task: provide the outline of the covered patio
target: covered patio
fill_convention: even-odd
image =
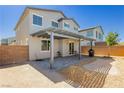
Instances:
[[[54,63],[52,65],[54,71],[58,71],[59,70],[70,66],[73,65],[80,63],[82,61],[87,60],[88,57],[84,56],[81,56],[80,61],[78,56],[69,56],[67,57],[62,57],[54,58]],[[49,70],[49,59],[44,59],[41,61],[30,61],[30,65],[31,63],[34,67],[35,66],[40,69]]]
[[[30,35],[33,37],[39,37],[50,38],[50,59],[49,63],[50,65],[50,69],[54,68],[53,67],[53,63],[57,60],[54,60],[54,56],[55,58],[54,53],[54,39],[69,39],[67,38],[72,39],[78,40],[79,44],[78,47],[79,45],[78,50],[80,52],[76,53],[78,54],[78,59],[81,59],[81,41],[84,40],[88,40],[92,42],[93,41],[95,40],[90,38],[85,37],[82,35],[81,35],[77,32],[74,33],[74,32],[64,30],[60,29],[52,28],[46,28],[48,29],[44,29],[39,31],[32,34]]]

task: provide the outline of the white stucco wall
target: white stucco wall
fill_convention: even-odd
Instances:
[[[78,29],[80,28],[71,20],[64,20],[60,22],[60,25],[61,29],[71,31],[69,32],[73,32],[78,33],[78,31],[74,30],[74,27]],[[64,28],[64,23],[71,25],[70,26],[68,29]]]
[[[29,33],[29,16],[27,16],[20,24],[16,30],[16,45],[28,45]]]
[[[51,21],[56,21],[61,18],[65,18],[64,17],[61,13],[52,12],[44,11],[32,11],[34,10],[30,11],[30,23],[29,21],[30,27],[30,33],[33,33],[38,31],[42,29],[45,29],[51,27]],[[43,17],[42,18],[42,26],[38,26],[33,24],[33,14],[36,15]]]
[[[31,12],[30,10],[29,21],[30,19],[29,23],[30,25],[29,24],[30,32],[31,33],[33,33],[38,31],[42,29],[46,29],[47,28],[52,27],[51,24],[52,21],[58,22],[59,26],[59,29],[62,29],[74,32],[78,33],[78,31],[75,31],[74,28],[75,27],[79,29],[79,27],[71,20],[64,20],[60,22],[57,21],[61,18],[65,18],[64,17],[61,13],[52,12],[44,11],[36,11],[32,10]],[[42,26],[38,26],[33,24],[33,14],[36,15],[40,16],[41,18],[42,16]],[[69,24],[70,26],[70,28],[68,29],[64,29],[63,24],[64,26],[64,22]]]
[[[49,58],[50,56],[50,51],[41,51],[41,40],[44,38],[30,37],[29,46],[30,44],[29,49],[29,56],[30,60],[40,59]],[[57,56],[57,52],[60,51],[63,57],[64,56],[70,56],[69,53],[69,42],[74,42],[74,50],[78,52],[77,53],[79,52],[79,45],[78,40],[68,39],[63,39],[59,40],[55,39],[54,44],[54,56],[56,57]]]
[[[50,51],[41,51],[41,40],[43,39],[42,37],[38,38],[39,37],[33,37],[29,35],[36,32],[37,32],[37,31],[51,27],[51,21],[56,21],[61,18],[64,18],[64,16],[60,13],[44,11],[36,11],[32,10],[29,12],[29,16],[28,14],[19,25],[17,29],[16,30],[16,35],[17,45],[29,45],[29,59],[32,60],[38,59],[49,58],[50,56]],[[61,39],[59,40],[55,39],[54,44],[54,54],[56,58],[57,55],[57,53],[59,50],[62,54],[62,56],[69,56],[69,42],[74,42],[74,48],[75,48],[74,50],[78,52],[79,48],[79,44],[78,40],[72,39]],[[42,26],[37,26],[33,24],[33,14],[38,15],[42,17]],[[68,20],[64,20],[65,23],[65,21],[70,24],[70,28],[67,30],[70,31],[78,33],[78,31],[76,31],[75,32],[74,27],[77,27],[78,28],[76,24],[73,22]],[[63,29],[63,23],[62,21],[59,25],[59,28]]]
[[[42,38],[35,37],[31,37],[30,35],[29,43],[30,47],[29,45],[29,53],[30,57],[29,55],[30,60],[41,59],[45,58],[49,58],[50,56],[50,50],[48,51],[42,51],[41,48],[41,43],[42,45],[41,40],[45,40],[45,39],[41,37]],[[55,58],[57,55],[57,51],[59,51],[59,41],[56,39],[55,38],[54,45],[54,52]],[[49,40],[49,39],[48,38],[48,40]]]

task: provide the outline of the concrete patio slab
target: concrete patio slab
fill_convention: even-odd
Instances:
[[[61,88],[62,86],[62,88],[66,87],[67,88],[71,88],[72,86],[67,83],[63,81],[57,82],[55,82],[51,80],[46,76],[42,73],[40,72],[36,69],[30,65],[29,64],[26,64],[22,65],[14,66],[0,69],[0,87],[11,87],[18,88],[22,87],[20,88],[33,87],[40,87],[44,88],[42,87],[47,88],[45,87],[50,88],[57,88],[55,87]],[[60,76],[58,73],[54,72],[48,72],[45,74],[49,74],[53,76],[52,77],[55,79],[59,79],[58,78],[62,80],[61,74]]]
[[[118,62],[113,60],[114,59],[108,59],[96,58],[98,59],[94,62],[89,64],[83,65],[83,67],[91,71],[94,71],[99,72],[105,74],[118,75],[119,73],[118,69],[116,68],[118,67],[112,66],[112,63]]]

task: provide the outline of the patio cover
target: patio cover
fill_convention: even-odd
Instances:
[[[44,29],[39,31],[32,34],[30,35],[33,36],[37,36],[38,37],[46,35],[46,36],[50,36],[50,43],[51,41],[50,48],[50,69],[54,68],[52,66],[52,65],[54,62],[54,37],[57,36],[53,34],[56,33],[62,35],[73,37],[79,39],[79,60],[81,56],[80,50],[81,52],[81,47],[80,49],[81,44],[80,43],[82,39],[84,40],[95,41],[95,39],[88,38],[83,36],[84,35],[80,35],[77,31],[77,33],[71,32],[65,30],[52,28],[46,28],[48,29]]]
[[[31,36],[38,36],[38,37],[42,36],[46,34],[50,34],[48,33],[53,32],[59,34],[73,37],[85,40],[94,41],[96,40],[92,38],[83,37],[85,36],[79,34],[78,32],[76,33],[67,31],[67,30],[58,29],[54,28],[48,28],[46,29],[40,30],[36,32],[31,34]]]

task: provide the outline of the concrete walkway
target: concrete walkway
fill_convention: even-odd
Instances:
[[[64,80],[64,78],[62,76],[54,71],[43,70],[42,68],[42,71],[46,74],[44,75],[44,74],[40,72],[29,64],[25,64],[23,65],[13,66],[15,65],[8,67],[0,68],[0,87],[25,87],[23,88],[30,87],[45,87],[50,88],[54,87],[52,88],[56,87],[54,88],[58,87],[61,88],[59,87],[65,88],[63,87],[69,88],[73,86],[71,86],[62,80]],[[54,80],[58,80],[58,82],[55,82],[50,79],[46,76],[45,76],[47,73],[50,77],[50,74],[53,79],[54,77]]]

